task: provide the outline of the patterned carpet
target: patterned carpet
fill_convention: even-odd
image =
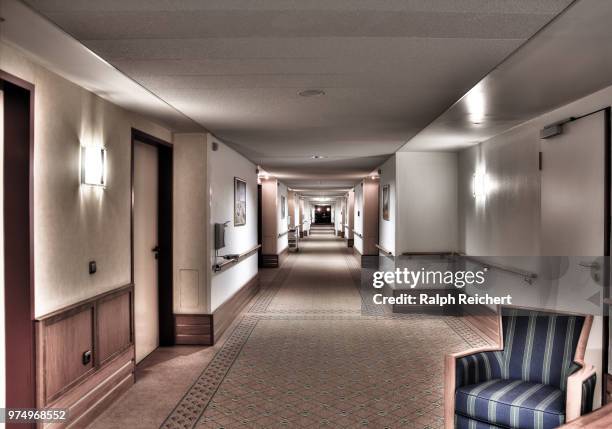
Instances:
[[[317,234],[303,241],[301,251],[289,256],[274,278],[266,284],[220,350],[163,423],[162,428],[316,428],[323,427],[346,428],[364,427],[381,428],[389,427],[438,428],[443,426],[443,355],[487,343],[458,318],[417,315],[402,315],[362,313],[358,264],[343,242],[331,235]]]

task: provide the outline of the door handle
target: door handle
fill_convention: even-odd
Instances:
[[[158,255],[160,250],[159,246],[156,246],[150,250],[155,254],[155,259],[158,259]]]

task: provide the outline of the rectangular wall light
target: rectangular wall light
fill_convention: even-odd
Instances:
[[[103,147],[97,146],[81,146],[81,183],[90,186],[105,186],[106,182],[106,151]]]

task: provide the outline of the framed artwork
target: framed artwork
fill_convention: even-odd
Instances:
[[[383,202],[383,219],[387,221],[390,220],[390,211],[389,207],[390,193],[390,186],[391,185],[387,184],[383,186],[382,204]]]
[[[285,196],[281,196],[281,219],[285,219],[286,215],[286,200]]]
[[[235,176],[234,181],[234,225],[237,226],[246,225],[246,181],[243,180]]]

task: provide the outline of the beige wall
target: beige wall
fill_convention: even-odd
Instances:
[[[207,149],[206,134],[174,134],[174,181],[173,185],[174,213],[174,309],[175,313],[205,313],[209,311],[210,293],[207,287],[209,271],[206,245],[208,198],[206,194],[207,178]]]
[[[34,240],[35,315],[39,316],[101,293],[130,283],[130,160],[131,128],[134,127],[168,141],[172,140],[170,131],[110,103],[38,65],[17,49],[0,42],[0,69],[35,84],[34,218]],[[107,148],[108,184],[104,190],[80,186],[80,145],[101,144]],[[91,277],[88,272],[89,260],[97,260],[98,272]]]
[[[270,255],[277,254],[278,236],[278,181],[272,177],[268,179],[261,179],[262,191],[262,253]]]

